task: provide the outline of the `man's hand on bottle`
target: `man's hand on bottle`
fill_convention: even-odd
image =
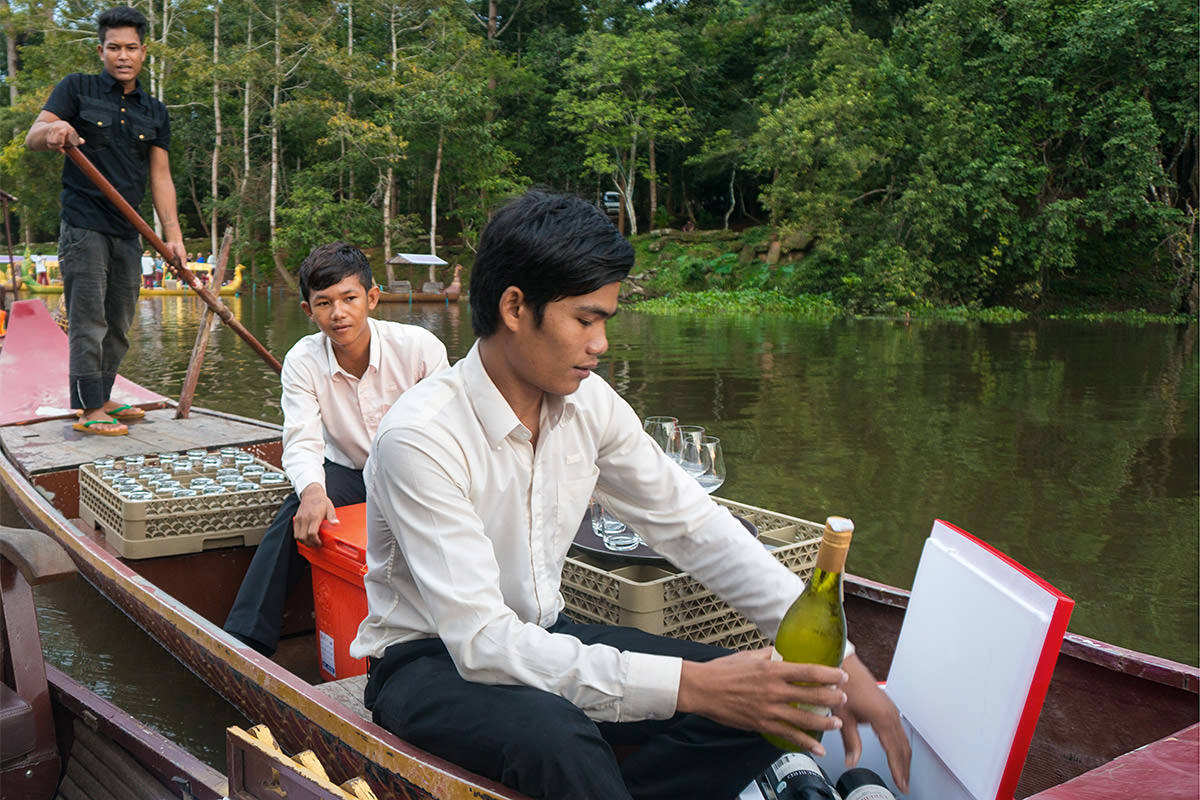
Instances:
[[[771,648],[736,653],[706,662],[683,661],[677,703],[677,711],[697,714],[728,726],[777,736],[817,755],[824,755],[824,748],[804,730],[832,730],[843,726],[839,717],[795,707],[797,704],[826,708],[843,706],[848,698],[843,690],[848,678],[846,671],[833,667],[771,660]]]
[[[893,780],[901,792],[907,793],[911,754],[911,746],[903,730],[898,710],[892,701],[879,687],[874,677],[856,655],[850,655],[842,665],[849,677],[844,687],[847,699],[844,705],[834,708],[834,714],[842,720],[842,734],[847,768],[856,766],[862,753],[862,743],[857,728],[859,722],[869,723],[885,751]]]

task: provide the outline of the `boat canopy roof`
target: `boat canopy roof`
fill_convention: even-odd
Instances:
[[[425,254],[397,253],[388,259],[387,263],[394,264],[427,265],[441,266],[449,263],[435,255]]]

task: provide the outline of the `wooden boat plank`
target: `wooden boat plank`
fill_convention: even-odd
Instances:
[[[62,673],[51,664],[45,664],[54,703],[70,714],[60,714],[56,722],[56,727],[69,729],[68,719],[86,721],[87,727],[103,739],[121,747],[125,751],[137,753],[140,764],[149,770],[159,782],[169,787],[185,788],[198,800],[219,800],[227,795],[226,778],[190,753],[139,722],[104,698],[100,697]]]
[[[0,371],[4,376],[4,391],[0,393],[0,425],[26,422],[70,413],[66,334],[54,321],[40,299],[14,302],[9,312],[8,335],[0,352]],[[120,402],[138,405],[164,402],[165,397],[118,376],[112,389],[112,398]]]
[[[364,692],[368,676],[364,674],[329,682],[321,683],[318,688],[365,720],[372,720],[372,714],[363,703]]]
[[[1200,725],[1193,725],[1137,750],[1120,756],[1111,762],[1030,797],[1030,800],[1126,800],[1137,797],[1152,797],[1156,800],[1195,800],[1200,794],[1200,780],[1196,767],[1200,760]],[[1120,725],[1120,719],[1113,719],[1111,724]]]
[[[211,448],[267,443],[279,438],[277,429],[259,424],[255,425],[229,418],[197,413],[186,419],[175,419],[172,407],[148,411],[145,419],[129,424],[130,434],[123,436],[100,436],[74,431],[71,420],[50,420],[22,425],[0,427],[0,445],[29,475],[75,468],[96,458],[106,456],[146,455],[163,451],[181,451],[193,448]]]

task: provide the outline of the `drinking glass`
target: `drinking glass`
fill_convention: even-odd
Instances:
[[[704,438],[705,430],[702,426],[688,425],[678,425],[676,429],[675,449],[667,454],[683,467],[684,451],[691,445],[697,448]],[[688,472],[694,476],[695,472]]]
[[[599,501],[593,497],[589,504],[593,532],[602,539],[606,549],[618,552],[622,552],[636,549],[642,542],[639,535],[605,509]]]
[[[678,419],[672,416],[649,416],[644,421],[643,425],[644,429],[654,440],[664,452],[670,453],[678,424]]]
[[[701,443],[699,448],[702,471],[695,477],[700,486],[710,494],[724,483],[726,476],[726,469],[720,439],[713,437],[706,437]]]

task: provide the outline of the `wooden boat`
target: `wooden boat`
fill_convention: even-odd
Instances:
[[[421,291],[414,291],[410,282],[406,280],[393,281],[386,290],[381,290],[380,302],[395,302],[422,303],[439,302],[443,303],[456,302],[463,297],[461,293],[461,272],[463,268],[459,263],[455,265],[451,283],[444,288],[432,279],[432,265],[437,264],[445,265],[446,262],[431,256],[414,256],[410,254],[399,254],[391,259],[392,263],[403,264],[418,263],[431,265],[430,278],[423,286]]]
[[[123,797],[144,799],[179,796],[182,788],[195,800],[215,800],[228,796],[227,778],[183,749],[44,661],[31,586],[73,576],[75,568],[63,549],[41,532],[0,527],[0,613],[3,617],[3,652],[12,656],[12,685],[0,682],[0,794],[7,798],[83,800],[110,796],[116,786],[127,787]]]
[[[75,576],[75,566],[60,545],[41,531],[0,527],[0,642],[0,652],[11,654],[11,684],[0,682],[0,796],[14,800],[109,800],[118,795],[129,800],[158,800],[162,798],[274,800],[282,796],[297,800],[374,800],[364,782],[357,777],[340,786],[331,782],[320,763],[302,753],[293,758],[281,751],[267,727],[257,725],[247,732],[233,726],[226,730],[228,778],[178,745],[44,661],[32,586]]]
[[[56,357],[65,363],[65,344],[56,343],[52,323],[39,302],[15,303],[8,342],[0,353],[0,378],[8,389],[0,395],[0,499],[11,518],[14,512],[61,543],[86,578],[168,650],[251,719],[269,725],[286,750],[312,749],[338,781],[360,773],[380,797],[457,799],[516,798],[520,795],[416,748],[369,721],[361,704],[362,678],[320,684],[309,586],[301,585],[289,600],[279,652],[269,660],[225,634],[220,628],[252,554],[250,548],[238,547],[138,560],[123,559],[101,534],[79,518],[79,467],[103,455],[141,454],[198,447],[238,446],[277,464],[281,449],[278,426],[228,414],[194,409],[190,419],[174,420],[172,401],[128,382],[118,382],[113,397],[148,409],[146,421],[133,424],[127,437],[82,437],[54,410],[62,403],[50,394],[67,384],[49,369]],[[1197,724],[1199,669],[1068,633],[1063,644],[1016,796],[1055,799],[1054,788],[1110,763],[1144,746]],[[860,655],[880,679],[885,678],[908,600],[907,591],[852,577],[846,583],[846,610]],[[1194,743],[1187,758],[1175,762],[1182,780],[1195,782],[1197,758]],[[1126,797],[1138,796],[1143,786],[1125,785]]]
[[[139,292],[139,297],[178,296],[189,295],[193,293],[191,289],[177,280],[168,278],[164,280],[164,285],[150,288],[142,287]],[[35,295],[62,294],[63,286],[61,280],[55,279],[48,285],[25,282],[23,290]],[[242,288],[244,265],[237,264],[233,279],[220,287],[219,296],[233,296]],[[204,275],[211,276],[213,265],[201,263],[189,263],[188,267],[199,276]]]

